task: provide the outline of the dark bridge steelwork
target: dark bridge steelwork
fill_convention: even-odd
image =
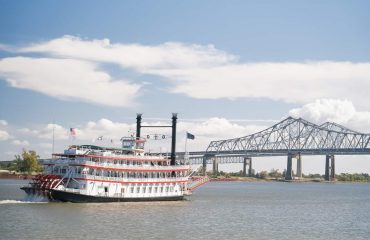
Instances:
[[[274,125],[262,131],[243,137],[224,140],[212,141],[207,148],[205,152],[189,152],[190,161],[196,164],[203,164],[203,170],[205,171],[206,165],[212,163],[214,171],[217,172],[218,164],[235,163],[244,163],[243,168],[244,175],[246,172],[246,165],[249,165],[248,175],[251,174],[252,157],[271,156],[288,156],[285,179],[289,180],[293,179],[292,166],[292,158],[297,158],[297,176],[302,178],[302,172],[301,155],[326,155],[325,174],[325,179],[328,180],[335,178],[335,159],[334,155],[357,155],[370,154],[370,134],[366,134],[354,131],[338,124],[327,122],[321,125],[317,125],[303,119],[289,117]],[[178,153],[182,157],[185,153]]]
[[[296,119],[289,116],[288,118],[276,124],[269,128],[254,134],[249,135],[244,137],[225,140],[213,141],[209,144],[205,154],[210,156],[215,155],[226,155],[233,154],[253,156],[283,156],[288,154],[297,153],[305,155],[349,154],[347,155],[366,154],[370,154],[370,149],[369,145],[370,139],[370,134],[366,134],[357,132],[344,127],[338,124],[328,122],[321,125],[317,125],[300,118]]]

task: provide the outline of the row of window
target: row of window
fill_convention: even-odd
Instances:
[[[185,171],[174,172],[175,176],[172,175],[172,172],[126,172],[109,170],[105,170],[99,169],[92,168],[88,169],[88,174],[96,176],[112,177],[125,178],[162,178],[179,177],[183,177],[187,176]]]
[[[170,160],[164,161],[150,161],[152,162],[147,161],[143,161],[125,160],[106,160],[106,159],[90,157],[91,158],[82,158],[85,159],[88,161],[90,161],[98,163],[110,163],[130,166],[128,165],[137,166],[147,166],[152,165],[152,166],[156,165],[161,166],[169,166],[170,164]]]
[[[131,194],[136,193],[138,194],[143,193],[143,194],[148,193],[163,193],[174,192],[174,187],[172,186],[166,186],[156,187],[158,186],[152,187],[147,187],[143,186],[145,187],[130,187],[130,192]]]
[[[129,172],[117,171],[100,169],[92,168],[88,168],[84,170],[83,171],[81,167],[75,167],[71,170],[73,174],[82,174],[80,173],[96,176],[110,177],[125,178],[160,178],[181,177],[185,177],[187,171],[180,171],[174,172],[174,177],[172,172]],[[63,174],[67,173],[67,171],[68,167],[60,167],[56,166],[58,167],[53,167],[51,171],[52,174]]]

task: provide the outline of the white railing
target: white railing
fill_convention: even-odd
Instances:
[[[108,167],[120,169],[128,169],[132,170],[136,169],[147,170],[176,170],[181,169],[190,170],[190,165],[181,165],[169,166],[151,165],[147,164],[137,165],[133,165],[121,164],[115,163],[117,164],[106,162],[102,163],[90,161],[86,161],[82,164],[86,165],[91,166]]]
[[[188,185],[188,189],[191,191],[192,191],[197,188],[209,181],[209,177],[208,176],[204,176],[199,178],[198,178],[191,181]]]
[[[188,165],[178,165],[172,166],[154,165],[147,164],[135,165],[131,165],[107,162],[99,162],[89,161],[92,160],[88,157],[84,157],[86,158],[80,158],[71,160],[67,159],[50,160],[43,160],[43,164],[48,165],[46,164],[65,165],[83,165],[100,167],[115,168],[118,170],[122,169],[123,170],[127,169],[130,170],[180,170],[178,169],[190,170],[192,166]]]
[[[169,182],[188,181],[189,179],[188,177],[184,177],[166,178],[128,178],[116,177],[98,176],[87,174],[71,174],[70,177],[73,178],[81,178],[89,180],[93,180],[110,181],[115,181],[129,183],[144,182],[142,183],[162,182]]]

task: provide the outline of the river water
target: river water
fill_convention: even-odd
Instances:
[[[249,183],[241,182],[211,182],[197,189],[189,201],[171,202],[127,203],[91,203],[87,204],[27,202],[23,201],[24,193],[18,188],[26,182],[13,180],[0,180],[0,239],[144,239],[311,239],[370,239],[370,184],[292,183],[264,182]]]

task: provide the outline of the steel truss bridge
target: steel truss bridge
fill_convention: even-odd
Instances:
[[[287,167],[286,180],[292,180],[292,158],[297,158],[297,173],[298,177],[302,176],[301,155],[326,155],[325,175],[326,181],[335,177],[335,160],[334,155],[363,155],[370,154],[370,134],[361,133],[347,128],[338,124],[329,122],[319,125],[312,123],[301,118],[289,117],[264,130],[247,136],[224,140],[212,141],[207,148],[205,152],[189,152],[190,161],[195,164],[203,164],[204,171],[207,164],[212,164],[216,172],[219,164],[234,163],[243,163],[243,171],[246,175],[246,165],[249,165],[248,173],[251,174],[252,169],[252,157],[273,156],[287,156]],[[185,153],[178,153],[181,160]]]

